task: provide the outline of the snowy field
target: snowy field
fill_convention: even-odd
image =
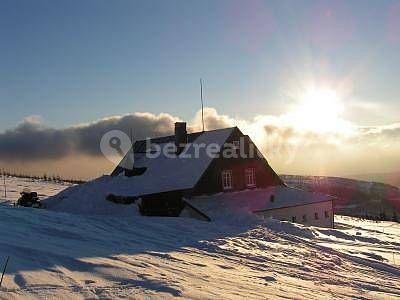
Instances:
[[[3,178],[0,178],[0,199],[2,203],[6,202],[10,204],[14,204],[20,196],[20,192],[21,192],[25,189],[29,189],[38,193],[39,198],[43,199],[47,197],[58,193],[71,185],[72,184],[66,183],[61,183],[47,182],[40,180],[36,180],[27,178],[23,178],[8,177],[6,180],[6,189],[4,189],[4,185]],[[6,194],[7,200],[4,199]]]
[[[307,228],[283,222],[248,219],[211,223],[182,218],[116,217],[77,215],[58,212],[25,208],[15,208],[10,205],[24,187],[29,187],[43,195],[50,196],[67,186],[19,179],[8,179],[9,199],[0,204],[0,266],[9,255],[10,260],[0,293],[0,299],[35,298],[43,299],[53,298],[68,299],[151,298],[233,299],[252,298],[257,299],[274,298],[307,299],[336,298],[400,299],[400,223],[363,221],[340,216],[336,217],[336,229]]]

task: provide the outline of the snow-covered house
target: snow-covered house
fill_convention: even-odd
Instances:
[[[217,205],[219,212],[229,209],[241,208],[242,213],[248,212],[267,217],[271,216],[281,219],[315,225],[326,226],[333,226],[332,197],[318,195],[287,187],[271,167],[249,137],[245,135],[236,127],[193,133],[186,133],[186,123],[178,122],[175,126],[175,135],[134,142],[132,149],[110,175],[129,177],[129,196],[139,200],[141,213],[145,215],[158,215],[171,216],[188,215],[203,219],[210,220],[215,219],[215,211],[211,212],[208,208]]]

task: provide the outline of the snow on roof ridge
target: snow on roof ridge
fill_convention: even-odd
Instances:
[[[213,194],[212,193],[211,197],[217,196],[228,195],[237,195],[242,193],[255,192],[259,192],[268,191],[272,189],[279,187],[277,186],[268,186],[270,187],[262,188],[256,188],[241,190],[232,191],[228,192],[221,192]],[[192,199],[196,199],[209,198],[211,196],[205,194],[203,195],[199,195],[192,197]]]
[[[216,129],[201,131],[189,132],[186,134],[190,135],[194,135],[198,134],[199,135],[196,139],[205,133],[210,133],[218,131],[228,130],[232,130],[239,127],[235,126],[231,126],[233,127],[228,127]],[[171,138],[175,136],[174,134],[170,134],[172,135],[159,136],[153,137],[148,139],[152,140],[160,139],[165,138]],[[136,141],[134,142],[143,142],[147,140],[147,139],[141,139]]]

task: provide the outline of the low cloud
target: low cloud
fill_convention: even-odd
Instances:
[[[109,131],[114,130],[120,130],[124,132],[129,136],[131,131],[135,140],[174,134],[174,123],[180,119],[164,112],[158,115],[147,113],[133,113],[127,115],[104,118],[94,122],[86,124],[82,124],[61,129],[50,128],[44,124],[40,116],[30,116],[26,118],[14,128],[7,130],[3,133],[0,133],[0,160],[23,161],[43,160],[52,159],[59,159],[72,154],[79,154],[93,156],[97,156],[101,155],[99,144],[103,135]],[[205,129],[208,130],[233,126],[234,121],[227,116],[219,115],[215,109],[211,108],[205,108],[204,113]],[[188,131],[198,131],[202,129],[201,112],[199,111],[189,126]]]
[[[102,136],[107,132],[114,129],[123,131],[129,135],[132,129],[135,139],[167,135],[173,133],[173,125],[178,119],[168,114],[133,113],[128,115],[105,118],[89,124],[83,124],[62,129],[57,129],[46,127],[38,117],[29,117],[24,120],[13,129],[8,130],[0,134],[0,160],[6,160],[25,161],[54,159],[58,159],[74,153],[97,156],[101,154],[99,144]]]
[[[213,108],[205,108],[204,113],[205,129],[209,130],[234,126],[238,126],[245,134],[249,134],[259,148],[266,156],[268,160],[278,172],[286,172],[316,174],[345,174],[384,171],[400,168],[400,123],[382,126],[358,126],[350,123],[350,130],[346,132],[340,130],[325,132],[318,131],[317,123],[315,129],[306,130],[296,125],[296,119],[291,119],[286,115],[279,116],[263,115],[257,116],[251,120],[236,120],[227,115],[221,115]],[[0,134],[0,160],[3,166],[34,164],[34,170],[41,170],[41,163],[49,165],[53,162],[64,162],[79,157],[83,167],[86,156],[90,159],[92,167],[97,159],[100,165],[106,165],[99,146],[101,138],[105,133],[111,130],[121,130],[129,135],[132,128],[135,140],[150,137],[163,136],[173,134],[174,123],[180,119],[169,114],[133,113],[128,115],[110,117],[86,124],[82,124],[61,129],[51,128],[45,125],[44,121],[38,116],[32,116],[25,119],[14,128]],[[189,123],[189,132],[198,131],[202,129],[201,111],[199,111]],[[57,164],[57,171],[62,173],[62,164]],[[100,171],[96,168],[94,176],[99,175]],[[105,172],[111,171],[109,166]],[[89,171],[84,175],[88,178]]]
[[[205,107],[203,113],[205,128],[205,130],[212,130],[221,128],[225,128],[235,126],[235,120],[226,115],[219,115],[215,108]],[[201,110],[197,112],[190,128],[193,131],[202,131],[202,115]]]
[[[360,128],[360,131],[366,136],[370,138],[387,138],[399,141],[400,137],[400,123],[395,123],[395,124],[384,126],[364,127]]]

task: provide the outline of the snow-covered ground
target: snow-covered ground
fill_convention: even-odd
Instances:
[[[64,299],[95,298],[170,298],[179,297],[199,299],[272,298],[308,299],[337,298],[398,299],[400,295],[400,224],[387,222],[376,223],[338,216],[336,220],[336,229],[309,228],[284,222],[243,219],[238,222],[205,222],[181,218],[164,218],[132,216],[107,217],[103,215],[79,215],[53,211],[11,207],[7,202],[0,205],[0,267],[8,255],[10,260],[0,293],[0,299],[33,298],[59,298]],[[10,179],[9,190],[15,190],[15,195],[27,185],[41,194],[49,196],[66,187],[40,182],[30,183],[21,179]]]
[[[62,182],[58,183],[47,181],[25,178],[6,177],[5,184],[5,189],[4,186],[3,178],[0,178],[0,201],[4,203],[6,201],[11,204],[17,201],[20,196],[20,194],[24,189],[28,189],[32,191],[36,191],[41,199],[54,195],[58,193],[71,185],[72,184]],[[6,199],[8,200],[5,200],[5,195],[7,196]]]

